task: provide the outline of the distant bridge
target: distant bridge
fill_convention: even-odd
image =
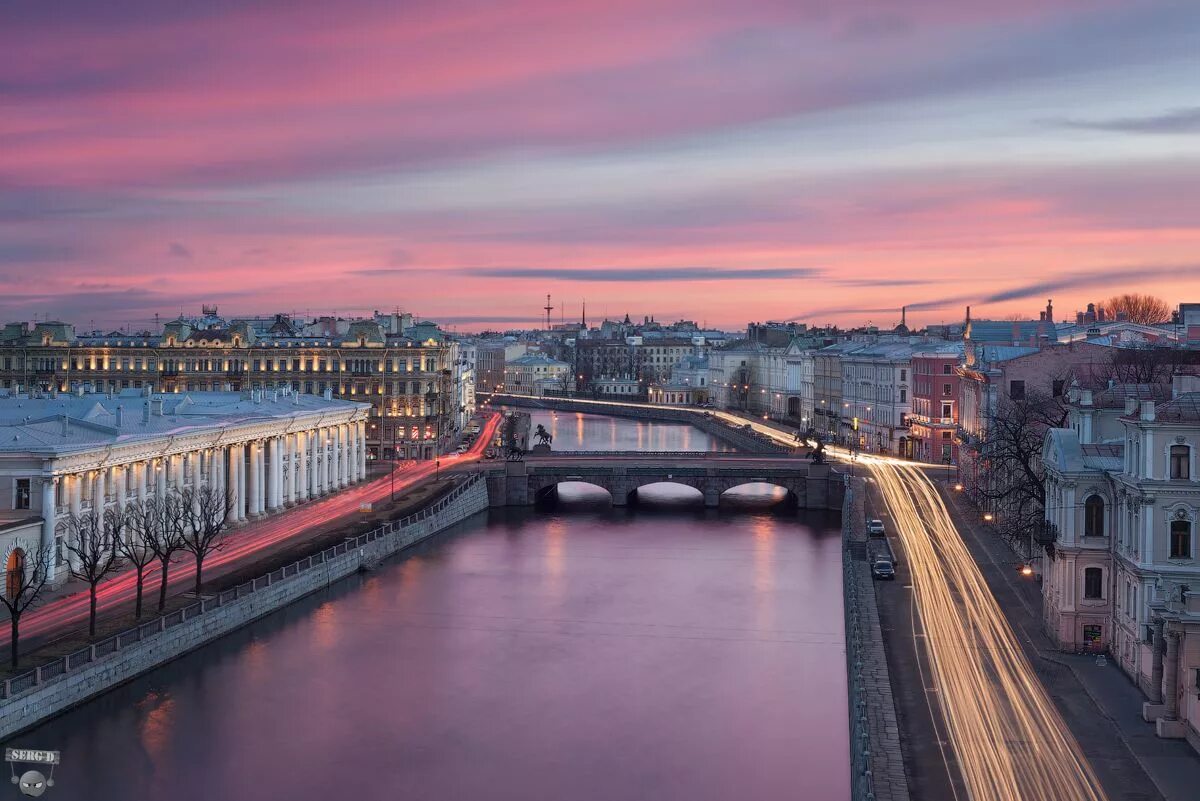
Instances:
[[[646,452],[560,453],[554,454],[530,454],[524,461],[493,464],[486,469],[490,503],[494,506],[530,505],[553,496],[559,484],[565,482],[583,482],[603,488],[609,493],[615,506],[625,506],[635,499],[638,489],[651,484],[666,483],[692,487],[700,491],[707,507],[718,507],[722,494],[735,487],[755,483],[771,484],[787,490],[787,503],[799,508],[841,509],[845,477],[827,464],[815,465],[802,458],[794,458],[708,452],[650,453]]]

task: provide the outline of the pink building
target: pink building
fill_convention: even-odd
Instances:
[[[962,343],[938,343],[915,348],[912,357],[912,411],[909,417],[911,438],[913,442],[913,458],[923,462],[958,463],[957,431],[959,420],[960,376],[958,370],[963,361],[964,351]]]

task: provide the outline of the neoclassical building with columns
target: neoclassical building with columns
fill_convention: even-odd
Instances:
[[[158,394],[130,389],[117,393],[0,396],[0,548],[8,574],[31,566],[36,549],[49,549],[54,583],[66,581],[67,554],[61,522],[69,516],[191,488],[210,486],[222,491],[229,506],[228,523],[236,525],[336,491],[367,477],[366,429],[370,404],[289,391],[201,392]]]

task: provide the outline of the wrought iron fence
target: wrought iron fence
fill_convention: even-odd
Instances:
[[[3,681],[0,685],[0,699],[8,699],[31,690],[46,680],[68,673],[131,645],[240,598],[296,576],[341,555],[425,521],[444,511],[459,498],[484,479],[476,474],[430,505],[397,521],[389,521],[366,533],[352,538],[215,595],[120,632],[68,655]]]

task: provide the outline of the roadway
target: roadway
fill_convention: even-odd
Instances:
[[[903,546],[906,568],[911,576],[915,612],[914,634],[923,645],[921,664],[927,665],[936,701],[936,728],[953,750],[953,758],[945,761],[952,787],[963,786],[970,801],[1016,801],[1020,799],[1044,799],[1048,801],[1101,801],[1105,796],[1098,780],[1063,717],[1039,679],[950,516],[938,492],[922,466],[886,457],[859,455],[886,504],[894,534]]]
[[[937,783],[957,799],[960,789],[972,801],[1103,801],[1106,794],[1063,717],[1036,674],[926,471],[945,467],[831,448],[826,451],[834,458],[864,465],[880,492],[896,536],[902,545],[906,570],[911,577],[913,594],[912,636],[920,651],[915,667],[930,674],[920,678],[932,683],[929,733],[946,742],[953,753],[942,756],[947,782]],[[714,416],[736,425],[748,423],[756,430],[784,444],[794,444],[793,436],[770,425],[726,412],[714,412]]]
[[[452,470],[478,462],[494,437],[502,416],[493,412],[468,453],[443,456],[439,462],[408,462],[371,480],[229,531],[224,537],[222,547],[205,560],[204,576],[206,581],[219,578],[269,554],[270,550],[302,535],[313,528],[357,515],[361,505],[387,499],[393,490],[404,490],[431,477],[440,469]],[[86,586],[69,594],[56,596],[25,613],[21,620],[20,631],[22,643],[42,644],[86,627],[89,613],[89,598]],[[131,569],[116,574],[98,587],[97,610],[99,618],[121,611],[132,611],[136,593],[136,575]],[[193,588],[195,567],[185,553],[171,568],[168,575],[168,594],[172,595]],[[147,610],[156,608],[160,572],[156,564],[146,569],[144,585]],[[0,642],[8,643],[11,622],[6,619],[0,625]]]

